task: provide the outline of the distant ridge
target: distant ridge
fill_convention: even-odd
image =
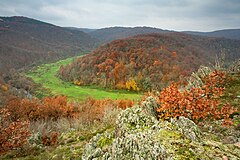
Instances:
[[[87,33],[89,33],[97,30],[98,29],[93,29],[83,28],[69,27],[64,27],[67,29],[81,31]]]
[[[240,40],[240,29],[226,29],[224,30],[220,30],[209,32],[201,32],[187,31],[183,32],[185,33],[194,35],[198,35],[212,37],[219,37],[231,39],[235,39]]]
[[[158,28],[146,27],[111,27],[109,28],[105,28],[99,29],[95,31],[91,32],[89,32],[89,36],[90,35],[95,38],[100,40],[101,42],[105,43],[109,42],[113,40],[125,38],[137,35],[152,33],[166,33],[171,32],[171,31],[159,29]]]
[[[101,43],[105,43],[110,42],[114,40],[121,39],[129,37],[143,34],[156,33],[167,33],[176,32],[178,31],[168,30],[164,30],[159,28],[147,27],[112,27],[97,29],[80,28],[68,27],[68,29],[82,31],[89,34],[90,35],[94,38],[98,39]],[[240,29],[226,29],[224,30],[219,30],[211,32],[202,32],[188,31],[184,31],[182,32],[188,34],[193,35],[205,36],[210,37],[219,37],[223,38],[240,40]]]

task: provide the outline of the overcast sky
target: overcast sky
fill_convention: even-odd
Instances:
[[[231,28],[240,28],[240,0],[0,0],[0,16],[25,16],[40,20],[61,26],[69,26],[85,28],[100,28],[114,26],[146,26],[155,27],[163,29],[182,31],[185,30],[208,31]]]

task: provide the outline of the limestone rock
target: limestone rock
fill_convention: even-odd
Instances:
[[[186,118],[182,116],[180,116],[178,120],[174,119],[172,119],[172,123],[176,125],[177,126],[177,130],[178,130],[184,134],[185,136],[193,141],[200,141],[201,133],[197,125],[192,121],[187,118]]]
[[[231,145],[231,149],[219,142],[217,142],[207,139],[210,137],[203,137],[203,135],[196,124],[192,121],[184,117],[179,117],[179,119],[171,119],[171,121],[158,121],[156,114],[154,111],[157,106],[156,100],[150,97],[141,106],[137,105],[131,108],[126,109],[119,114],[116,123],[115,129],[111,132],[107,132],[94,136],[86,146],[82,159],[85,160],[95,159],[102,160],[123,160],[127,159],[132,160],[142,160],[149,159],[160,160],[181,159],[222,159],[223,155],[231,159],[238,159],[240,158],[237,153],[240,151],[237,146]]]

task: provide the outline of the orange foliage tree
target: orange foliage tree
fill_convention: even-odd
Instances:
[[[127,72],[126,68],[124,64],[124,61],[119,62],[121,63],[117,63],[116,62],[115,67],[111,73],[114,81],[114,84],[117,85],[120,83],[121,85],[121,82],[125,82],[126,80],[125,81],[126,76],[126,72]]]
[[[41,137],[42,143],[43,145],[48,146],[56,145],[58,141],[58,133],[57,132],[53,132],[49,135],[45,134]]]
[[[46,97],[41,100],[35,99],[30,100],[28,99],[20,99],[16,97],[11,97],[13,98],[9,99],[5,106],[6,110],[7,108],[11,115],[11,118],[15,120],[20,119],[29,120],[50,119],[55,120],[59,118],[64,117],[66,118],[74,116],[75,113],[73,105],[67,102],[67,97],[65,96],[57,96],[55,97]]]
[[[130,100],[114,100],[108,99],[98,100],[91,98],[89,98],[82,102],[77,103],[73,103],[67,102],[67,96],[57,96],[55,97],[46,97],[41,100],[35,99],[30,100],[28,99],[20,99],[16,97],[10,98],[4,107],[9,111],[12,120],[19,120],[17,119],[33,121],[40,120],[56,120],[60,118],[71,118],[80,117],[86,121],[91,120],[101,119],[104,115],[105,110],[109,107],[112,108],[118,108],[125,109],[133,105],[134,101]]]
[[[11,118],[10,113],[7,109],[2,109],[0,112],[0,154],[3,154],[10,150],[15,149],[16,149],[23,146],[26,142],[26,140],[30,135],[30,133],[28,129],[29,124],[30,123],[26,121],[22,121],[22,122],[18,120],[17,121],[13,121]]]
[[[222,94],[224,90],[224,82],[225,76],[224,72],[218,71],[214,71],[206,78],[203,86],[199,88],[191,88],[190,90],[186,90],[180,91],[175,83],[173,83],[161,92],[159,98],[159,103],[161,107],[157,111],[161,119],[168,119],[172,117],[176,118],[180,116],[184,116],[196,122],[198,122],[207,118],[211,118],[215,119],[224,118],[224,124],[232,124],[231,120],[229,116],[236,111],[230,104],[226,104],[220,107],[220,99],[219,99]]]
[[[124,109],[132,107],[134,103],[134,101],[130,100],[117,100],[107,99],[97,100],[92,98],[88,98],[83,102],[79,104],[80,110],[79,114],[78,116],[85,120],[87,122],[92,122],[95,120],[101,120],[104,116],[106,110],[117,108],[120,109]]]

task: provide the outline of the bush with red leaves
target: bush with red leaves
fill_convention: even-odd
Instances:
[[[223,94],[224,88],[225,74],[221,71],[213,71],[209,76],[204,79],[204,85],[198,88],[193,87],[189,90],[180,91],[176,83],[174,83],[161,91],[159,98],[159,103],[161,107],[157,110],[160,119],[178,118],[179,116],[183,116],[188,118],[196,122],[207,119],[224,119],[223,125],[228,125],[232,123],[231,119],[228,117],[233,113],[237,111],[237,110],[229,104],[223,104],[221,108],[220,96]]]
[[[28,129],[29,125],[29,122],[27,121],[21,121],[15,120],[17,121],[12,121],[10,114],[7,109],[2,109],[0,112],[0,154],[3,154],[9,151],[10,150],[16,149],[21,147],[26,143],[26,139],[30,136],[30,133]]]

